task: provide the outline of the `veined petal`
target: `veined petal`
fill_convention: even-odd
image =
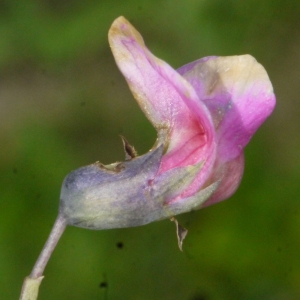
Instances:
[[[117,64],[126,79],[133,94],[143,111],[158,131],[159,142],[166,144],[166,152],[162,160],[159,173],[162,173],[172,168],[195,164],[204,161],[204,165],[200,173],[190,190],[191,192],[199,189],[201,185],[208,177],[213,166],[216,151],[215,132],[210,113],[206,106],[201,102],[192,86],[165,62],[157,58],[147,49],[141,36],[131,24],[124,17],[119,17],[112,25],[109,32],[109,42]]]
[[[196,91],[198,96],[208,108],[212,114],[218,137],[218,159],[224,162],[229,161],[239,156],[242,151],[258,128],[272,112],[275,105],[275,97],[271,83],[265,70],[251,55],[244,55],[240,56],[220,57],[207,57],[181,67],[178,71],[182,76],[190,82]]]

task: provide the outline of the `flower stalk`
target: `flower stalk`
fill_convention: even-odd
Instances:
[[[40,284],[43,278],[43,273],[46,266],[58,242],[66,227],[66,220],[60,213],[55,222],[47,241],[43,248],[41,253],[36,262],[30,275],[25,278],[22,289],[21,293],[20,300],[36,300],[38,296],[38,292]]]

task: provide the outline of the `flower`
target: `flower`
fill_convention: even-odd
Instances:
[[[244,160],[243,150],[259,127],[272,112],[275,105],[275,98],[271,83],[265,70],[254,58],[249,55],[226,57],[206,57],[186,65],[176,71],[163,61],[157,58],[147,49],[141,36],[125,18],[120,17],[113,22],[109,32],[109,41],[116,61],[138,103],[157,131],[158,137],[153,147],[146,155],[138,156],[131,145],[122,137],[125,153],[125,161],[105,166],[98,162],[78,169],[65,176],[61,191],[59,214],[48,239],[29,277],[25,278],[20,299],[36,298],[44,269],[57,243],[67,224],[90,229],[105,229],[138,226],[162,219],[169,218],[176,223],[179,249],[188,231],[180,226],[174,216],[186,212],[204,207],[228,198],[233,194],[239,185],[243,174]]]
[[[240,183],[244,167],[244,157],[243,150],[259,127],[271,113],[275,105],[275,98],[271,83],[265,70],[254,58],[248,55],[225,57],[206,57],[181,67],[176,71],[165,62],[157,58],[147,49],[141,36],[133,26],[123,17],[119,17],[113,23],[109,32],[109,42],[117,64],[124,76],[136,100],[147,117],[157,130],[158,138],[152,149],[145,155],[137,156],[132,146],[123,138],[127,160],[106,166],[99,163],[86,166],[72,172],[65,178],[61,192],[60,214],[67,220],[68,224],[93,229],[104,229],[137,226],[149,223],[213,204],[229,197],[235,192]]]

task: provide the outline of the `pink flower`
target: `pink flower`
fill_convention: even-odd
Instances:
[[[147,49],[141,36],[125,18],[119,17],[112,25],[109,32],[109,42],[117,64],[142,110],[157,130],[158,138],[152,150],[143,156],[136,157],[133,149],[124,139],[125,149],[130,160],[106,166],[95,164],[81,168],[68,175],[64,182],[61,197],[61,214],[73,225],[96,229],[137,226],[210,205],[230,197],[236,190],[240,183],[244,167],[244,157],[243,150],[259,127],[271,113],[275,105],[275,98],[271,83],[265,70],[254,58],[248,55],[225,57],[206,57],[186,65],[176,71],[165,62],[157,58]]]
[[[163,219],[169,218],[176,223],[179,248],[182,250],[182,242],[188,231],[180,226],[174,216],[183,213],[219,202],[231,196],[239,186],[243,174],[244,162],[243,150],[259,127],[272,112],[275,105],[275,98],[271,83],[265,70],[254,58],[249,55],[226,57],[206,57],[186,65],[176,71],[163,61],[155,57],[146,47],[141,36],[124,17],[120,17],[113,22],[109,34],[109,41],[118,66],[125,77],[134,96],[142,109],[157,131],[158,137],[152,149],[145,155],[137,156],[133,147],[122,137],[127,160],[105,166],[98,162],[78,169],[68,174],[64,180],[61,191],[59,215],[48,239],[29,277],[25,279],[21,294],[21,299],[36,297],[44,269],[50,256],[66,226],[71,225],[92,229],[104,229],[137,226]]]

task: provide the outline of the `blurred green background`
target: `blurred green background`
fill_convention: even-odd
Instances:
[[[71,170],[98,160],[107,164],[123,159],[124,154],[119,134],[124,135],[142,155],[154,144],[156,133],[138,107],[114,62],[107,40],[107,33],[111,23],[117,16],[124,15],[141,32],[148,46],[155,54],[168,62],[175,68],[204,56],[213,55],[232,55],[250,53],[265,66],[273,83],[278,102],[274,113],[257,133],[246,150],[246,168],[241,187],[231,199],[206,209],[180,216],[179,221],[189,229],[183,253],[178,250],[174,224],[167,220],[136,228],[102,231],[90,231],[73,227],[67,228],[46,268],[39,299],[91,299],[96,300],[121,299],[224,300],[231,299],[300,299],[300,203],[299,199],[300,51],[300,0],[244,0],[188,0],[182,1],[118,0],[88,1],[70,0],[16,1],[1,0],[0,5],[0,192],[0,299],[18,299],[23,279],[31,270],[47,238],[56,217],[62,180]]]

